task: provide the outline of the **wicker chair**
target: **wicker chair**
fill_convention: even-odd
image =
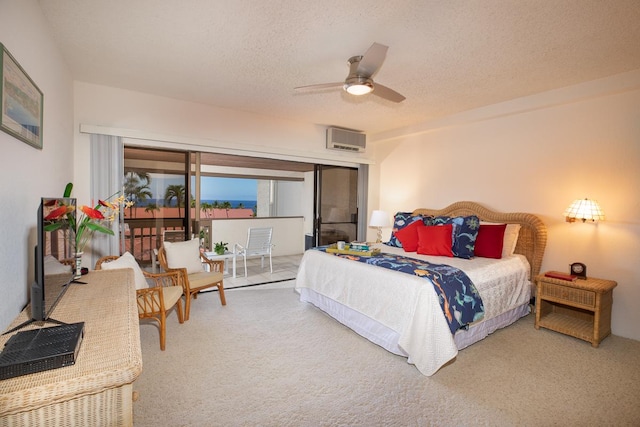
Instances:
[[[193,259],[200,263],[201,270],[195,271],[193,269],[189,270],[185,267],[177,267],[177,264],[167,259],[167,251],[164,243],[159,250],[158,255],[158,260],[162,268],[168,272],[179,272],[184,278],[184,294],[186,298],[185,307],[185,320],[189,320],[191,300],[192,298],[196,299],[200,291],[216,287],[218,290],[221,303],[224,307],[226,303],[223,282],[223,278],[224,260],[210,260],[203,256],[196,247],[193,254]],[[208,267],[208,271],[201,267],[205,263]]]
[[[153,319],[159,323],[160,335],[160,347],[163,352],[165,350],[166,336],[166,314],[175,304],[177,312],[179,323],[183,324],[182,299],[184,284],[182,275],[176,272],[169,272],[157,274],[140,270],[146,279],[154,282],[156,286],[137,289],[136,291],[139,319]],[[119,256],[106,256],[99,259],[96,263],[95,270],[101,270],[104,264],[117,260]]]

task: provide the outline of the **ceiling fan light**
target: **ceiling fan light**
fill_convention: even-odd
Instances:
[[[357,84],[345,84],[345,90],[349,93],[353,95],[357,95],[358,96],[367,94],[373,91],[373,86],[369,83],[359,83]]]

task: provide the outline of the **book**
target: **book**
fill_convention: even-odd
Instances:
[[[351,250],[362,251],[370,251],[371,249],[368,243],[366,242],[351,242],[350,244],[350,248]]]
[[[546,278],[547,277],[563,280],[570,281],[575,281],[577,278],[577,276],[557,271],[549,271],[545,273]]]

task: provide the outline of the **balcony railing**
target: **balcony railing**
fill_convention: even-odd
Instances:
[[[173,219],[165,218],[161,220],[155,219],[125,219],[125,250],[130,252],[138,261],[141,265],[146,266],[151,264],[152,260],[152,250],[159,248],[164,230],[178,230],[183,229],[183,220],[179,218]]]

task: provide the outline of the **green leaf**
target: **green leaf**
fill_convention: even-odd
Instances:
[[[68,183],[65,188],[64,192],[63,197],[67,198],[71,196],[72,188],[73,190],[73,185],[72,183]]]
[[[63,224],[62,222],[55,222],[45,225],[44,230],[44,231],[49,232],[57,230],[61,228]]]
[[[106,234],[110,235],[114,235],[114,231],[110,229],[95,223],[89,222],[88,222],[85,224],[87,228],[93,231],[97,231]]]

